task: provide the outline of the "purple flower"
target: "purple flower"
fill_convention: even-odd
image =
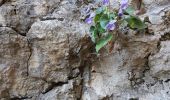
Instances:
[[[88,24],[91,24],[93,19],[94,18],[86,18],[85,22]]]
[[[103,0],[103,5],[108,5],[109,4],[109,0]]]
[[[123,16],[123,10],[121,9],[119,9],[118,16]]]
[[[112,20],[106,25],[106,29],[110,30],[114,30],[116,27],[115,22],[116,24],[116,20]]]
[[[128,0],[121,0],[120,4],[120,8],[118,14],[120,16],[124,15],[123,14],[123,10],[125,10],[128,6]]]
[[[121,4],[120,8],[122,9],[126,9],[128,6],[128,0],[121,0],[120,4]]]
[[[95,13],[91,13],[89,17],[87,18],[86,18],[85,22],[89,24],[91,24],[93,20],[93,18],[95,15]]]

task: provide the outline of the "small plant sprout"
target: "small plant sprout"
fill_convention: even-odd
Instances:
[[[128,5],[128,0],[122,0],[120,1],[120,5],[119,9],[115,10],[112,10],[110,6],[112,6],[109,4],[111,4],[110,0],[102,0],[102,6],[95,9],[95,11],[90,14],[85,20],[86,23],[91,25],[90,30],[91,35],[91,39],[96,45],[96,47],[95,48],[97,53],[99,52],[102,47],[103,49],[103,47],[111,42],[115,41],[117,37],[116,35],[119,29],[120,32],[122,28],[128,28],[134,30],[142,30],[146,28],[148,28],[147,27],[143,21],[138,17],[135,15],[135,11],[132,7]]]

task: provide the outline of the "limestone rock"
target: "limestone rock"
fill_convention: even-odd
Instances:
[[[170,5],[169,7],[170,3],[169,0],[157,0],[155,3],[155,0],[143,0],[146,7],[147,7],[147,11],[146,15],[150,17],[149,18],[152,24],[155,24],[160,25],[163,21],[162,16],[164,16],[165,12],[169,10],[170,10]]]
[[[19,33],[23,35],[26,35],[27,32],[31,26],[33,22],[39,19],[41,19],[41,17],[46,15],[47,13],[51,11],[52,7],[56,7],[60,1],[61,0],[47,0],[49,1],[43,0],[13,0],[9,2],[7,1],[3,1],[5,2],[0,8],[0,26],[5,26],[10,27],[14,29]]]
[[[0,98],[7,98],[5,99],[12,98],[16,98],[14,97],[23,98],[23,97],[27,98],[31,97],[37,93],[41,90],[42,86],[45,82],[41,80],[37,80],[27,77],[28,69],[27,71],[29,57],[31,52],[30,51],[27,40],[25,37],[21,36],[15,32],[15,31],[10,28],[6,27],[0,27],[0,69]]]
[[[160,45],[161,47],[160,51],[156,54],[150,57],[150,61],[151,71],[153,75],[154,76],[160,75],[159,76],[159,77],[163,74],[169,74],[170,72],[170,64],[169,59],[170,61],[170,54],[169,56],[170,52],[170,41],[162,41]]]
[[[26,75],[27,73],[27,63],[24,63],[28,61],[30,53],[30,48],[29,50],[28,44],[26,38],[19,35],[13,30],[11,28],[5,27],[0,27],[0,44],[1,42],[0,49],[0,62],[1,68],[0,66],[0,71],[2,71],[2,73],[1,74],[6,71],[7,71],[8,74],[11,73],[11,77],[16,77],[15,74],[18,75]],[[6,77],[7,79],[9,78],[7,77]],[[18,70],[23,70],[21,71]],[[19,71],[19,73],[17,72],[18,71]],[[4,74],[5,76],[5,73]]]
[[[47,93],[44,94],[40,94],[39,98],[36,99],[39,100],[75,100],[74,92],[72,91],[73,92],[69,91],[73,89],[73,81],[72,80],[67,83],[69,84],[65,84],[62,86],[57,87]]]
[[[143,0],[146,13],[138,17],[144,18],[148,16],[151,23],[147,23],[153,34],[143,34],[139,33],[135,34],[131,31],[127,34],[119,34],[122,36],[116,41],[114,51],[110,54],[109,54],[103,50],[96,56],[95,52],[94,45],[89,38],[89,26],[83,22],[85,17],[91,12],[84,12],[87,8],[84,7],[96,8],[97,1],[88,3],[89,0],[0,0],[0,78],[0,100],[16,100],[20,99],[29,100],[75,100],[79,99],[86,100],[170,100],[170,90],[169,92],[170,85],[169,76],[170,72],[169,63],[170,56],[169,39],[169,16],[170,4],[169,0]],[[111,0],[111,4],[113,8],[119,8],[119,0]],[[132,2],[137,0],[129,0],[129,4],[133,4]]]
[[[93,94],[94,95],[87,99],[91,100],[95,97],[96,98],[102,99],[106,97],[110,97],[114,100],[120,99],[121,100],[133,98],[136,94],[132,91],[131,90],[132,87],[137,87],[145,81],[143,79],[144,75],[143,71],[147,70],[147,64],[146,66],[147,61],[147,57],[150,53],[155,52],[155,48],[157,48],[157,43],[158,39],[153,37],[151,37],[147,39],[144,37],[134,37],[128,41],[126,41],[126,45],[122,46],[124,47],[118,51],[114,52],[113,54],[107,55],[104,54],[99,57],[99,60],[95,62],[92,66],[94,67],[93,70],[95,70],[91,73],[91,77],[87,86],[87,91],[85,91],[85,96]],[[130,95],[127,97],[125,96]],[[87,97],[82,97],[85,98]]]
[[[68,57],[69,50],[68,39],[68,38],[66,33],[65,33],[61,23],[57,21],[42,21],[40,22],[34,23],[28,33],[27,36],[32,46],[32,55],[29,62],[29,74],[30,76],[44,79],[48,81],[57,82],[66,82],[69,74]]]

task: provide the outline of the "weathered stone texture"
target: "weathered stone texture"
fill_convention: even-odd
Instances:
[[[45,82],[40,80],[38,80],[31,78],[27,77],[28,72],[27,67],[28,69],[28,62],[30,55],[30,50],[26,37],[21,36],[15,32],[15,31],[10,28],[6,27],[0,27],[0,69],[0,88],[0,98],[4,98],[8,99],[9,98],[13,98],[17,97],[18,98],[22,98],[32,96],[36,93],[40,93],[38,92],[42,89]]]
[[[127,34],[120,34],[121,38],[116,41],[115,46],[111,54],[106,53],[103,49],[97,57],[94,53],[94,45],[90,40],[88,36],[89,34],[89,25],[87,25],[82,21],[88,13],[84,11],[86,7],[96,8],[95,4],[89,3],[83,4],[81,0],[0,0],[0,100],[78,100],[170,100],[170,27],[170,0],[143,0],[146,12],[140,16],[141,18],[148,17],[151,23],[147,23],[152,34],[145,33],[147,34],[136,33],[131,31]],[[112,2],[113,8],[117,8],[119,0],[111,0]],[[131,5],[135,4],[134,0],[128,0]]]
[[[84,76],[87,81],[85,83],[85,87],[84,93],[82,97],[83,100],[93,100],[97,99],[110,100],[168,100],[170,99],[169,88],[170,88],[169,79],[170,78],[169,73],[169,33],[168,15],[170,7],[170,2],[167,0],[144,0],[146,12],[144,15],[141,15],[141,18],[147,16],[148,16],[151,22],[150,28],[154,31],[154,35],[144,34],[146,35],[137,34],[133,37],[133,33],[125,36],[123,36],[127,38],[122,38],[119,42],[115,44],[115,49],[113,53],[108,55],[102,53],[100,57],[92,65],[92,69],[90,73]],[[90,78],[86,78],[87,77],[92,77]]]

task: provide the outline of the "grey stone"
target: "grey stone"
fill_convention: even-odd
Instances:
[[[85,24],[83,20],[89,13],[84,12],[85,7],[97,8],[96,7],[97,2],[93,2],[84,4],[79,0],[0,0],[0,78],[0,99],[5,100],[15,99],[34,100],[75,100],[79,99],[86,100],[132,100],[136,99],[143,100],[170,100],[170,80],[169,82],[170,74],[169,61],[170,57],[169,38],[169,16],[170,4],[169,0],[143,0],[146,12],[138,17],[143,18],[148,16],[150,20],[149,27],[154,34],[142,34],[131,31],[126,35],[120,34],[120,38],[116,41],[113,51],[110,55],[102,49],[98,56],[94,55],[94,45],[90,40],[88,36],[90,36],[89,31],[90,25]],[[112,9],[119,7],[119,0],[111,0]],[[129,0],[129,3],[135,7],[136,1],[138,0]]]
[[[160,75],[158,76],[160,76],[165,73],[169,74],[170,72],[170,64],[169,59],[170,61],[170,54],[169,56],[170,52],[170,41],[163,41],[163,43],[162,41],[160,45],[161,47],[161,48],[159,52],[153,56],[150,57],[150,62],[149,62],[151,67],[151,71],[153,75],[154,76]]]
[[[67,83],[69,84],[65,84],[62,86],[57,87],[48,92],[44,94],[40,94],[39,98],[35,99],[38,100],[76,100],[75,95],[74,97],[74,92],[69,91],[73,89],[73,80],[72,80]]]
[[[40,91],[41,91],[42,85],[46,83],[45,82],[41,80],[37,80],[32,78],[30,78],[27,76],[28,72],[28,69],[27,71],[29,57],[31,52],[30,51],[27,40],[25,37],[21,36],[15,32],[15,31],[10,28],[6,27],[0,27],[0,69],[0,98],[6,98],[6,99],[18,97],[20,98],[25,97],[31,97]]]
[[[69,73],[68,58],[68,57],[64,54],[69,53],[69,47],[67,34],[65,33],[61,23],[57,21],[53,20],[55,21],[43,21],[34,23],[28,33],[27,36],[32,46],[32,55],[29,62],[29,74],[30,76],[40,78],[48,80],[46,81],[59,82],[63,82],[67,81],[67,78]]]

